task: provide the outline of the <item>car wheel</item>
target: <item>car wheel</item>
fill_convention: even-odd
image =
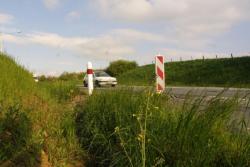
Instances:
[[[112,85],[112,87],[116,87],[116,85]]]
[[[99,81],[95,81],[95,86],[97,87],[101,87],[101,84],[100,86]]]
[[[84,87],[88,87],[87,83],[84,81]]]

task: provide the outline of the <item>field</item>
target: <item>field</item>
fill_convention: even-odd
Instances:
[[[130,166],[135,167],[158,166],[181,167],[220,166],[229,167],[233,166],[246,167],[250,166],[250,131],[245,120],[244,111],[239,109],[240,100],[235,97],[228,99],[222,99],[218,96],[208,100],[202,97],[192,98],[188,94],[183,102],[168,94],[156,94],[149,88],[142,90],[135,90],[124,88],[112,90],[104,90],[94,91],[93,95],[89,97],[76,87],[78,80],[59,79],[47,80],[37,83],[33,81],[32,74],[21,66],[16,64],[14,60],[5,55],[0,55],[0,166],[46,166],[60,167],[75,166],[112,166],[125,167]]]
[[[197,60],[181,62],[175,62],[165,63],[166,85],[192,86],[209,86],[232,87],[250,87],[250,57],[242,57],[238,58],[218,59]],[[155,69],[154,65],[145,65],[147,66],[142,66],[118,76],[118,80],[120,84],[127,85],[152,85],[155,77]]]

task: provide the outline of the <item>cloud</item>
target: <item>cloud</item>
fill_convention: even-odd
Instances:
[[[113,36],[117,36],[121,39],[123,40],[131,43],[132,42],[143,41],[160,42],[164,42],[166,39],[160,35],[152,33],[140,31],[132,29],[116,29],[118,30],[113,30],[112,33]]]
[[[60,2],[60,0],[43,0],[43,2],[46,8],[50,9],[50,10],[54,9],[59,6]]]
[[[80,19],[81,15],[80,12],[76,11],[72,11],[68,13],[65,18],[66,18],[66,21],[71,21]]]
[[[75,64],[73,62],[65,61],[61,61],[56,64],[66,66],[64,65],[68,66],[71,66]]]
[[[250,18],[250,1],[248,0],[219,0],[221,1],[213,0],[206,1],[196,0],[125,0],[94,0],[94,3],[98,11],[100,11],[101,15],[108,18],[126,22],[155,24],[155,22],[163,23],[165,27],[162,29],[166,28],[173,27],[174,31],[169,34],[164,34],[167,36],[171,35],[180,40],[187,39],[191,40],[200,39],[206,39],[215,37],[219,35],[224,32],[229,31],[233,26],[239,22]]]
[[[183,61],[187,60],[202,59],[203,59],[203,56],[206,59],[213,59],[217,57],[218,58],[227,58],[231,57],[231,53],[227,53],[209,52],[205,51],[201,52],[192,50],[172,49],[168,48],[168,49],[165,48],[161,50],[161,55],[162,53],[165,57],[166,59],[166,62],[174,61],[178,61],[183,60]],[[249,55],[249,53],[243,52],[241,53],[233,54],[234,57],[239,57]]]
[[[5,41],[14,43],[22,45],[33,44],[37,44],[58,49],[62,49],[72,51],[79,55],[91,57],[98,59],[108,60],[112,60],[125,57],[129,55],[135,54],[136,52],[134,45],[143,41],[148,41],[161,42],[165,39],[160,36],[152,33],[142,32],[130,29],[116,29],[104,34],[94,37],[69,37],[63,36],[53,33],[39,32],[35,32],[31,33],[21,36],[16,36],[9,34],[3,34],[3,38]]]
[[[8,14],[2,13],[0,13],[0,24],[7,24],[11,23],[14,18],[13,16]]]

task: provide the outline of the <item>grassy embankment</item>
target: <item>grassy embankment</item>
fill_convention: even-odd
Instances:
[[[238,100],[233,98],[221,101],[218,97],[208,101],[204,99],[192,99],[187,97],[184,103],[179,103],[167,95],[158,95],[149,91],[137,92],[125,90],[94,92],[93,96],[87,98],[84,104],[74,83],[57,80],[51,82],[45,81],[38,84],[34,82],[30,73],[21,66],[16,65],[14,61],[6,56],[0,55],[0,62],[0,164],[9,160],[17,166],[23,165],[30,166],[39,166],[42,150],[46,153],[52,166],[68,166],[82,157],[82,149],[87,151],[89,160],[87,166],[99,165],[104,166],[143,166],[191,166],[250,166],[250,136],[244,119],[232,120],[232,114],[237,110]],[[75,108],[73,102],[79,100],[79,104]]]
[[[241,57],[239,58],[217,59],[197,60],[181,62],[171,62],[165,64],[166,85],[175,86],[210,86],[233,87],[250,87],[250,57]],[[120,84],[129,85],[153,85],[155,76],[155,69],[154,65],[145,65],[147,66],[142,66],[118,76],[118,80]]]
[[[237,106],[239,102],[236,98],[229,99],[221,101],[219,96],[208,101],[204,99],[192,99],[187,96],[185,101],[182,105],[167,95],[161,95],[155,94],[149,91],[135,92],[128,90],[96,92],[87,100],[87,105],[79,105],[76,109],[78,115],[77,120],[77,133],[84,150],[88,150],[89,158],[88,166],[110,166],[123,167],[128,166],[135,167],[158,166],[181,167],[233,167],[237,166],[246,167],[250,167],[250,132],[245,125],[244,117],[234,120],[232,117],[233,112],[238,110]]]
[[[79,145],[75,136],[75,129],[74,122],[73,107],[70,102],[79,92],[72,83],[59,82],[59,81],[49,84],[43,83],[39,84],[35,83],[31,73],[26,70],[21,66],[17,65],[13,59],[5,55],[0,55],[0,164],[2,163],[17,166],[39,166],[43,158],[42,155],[46,154],[50,163],[54,166],[67,166],[67,164],[72,164],[82,154],[80,150]]]

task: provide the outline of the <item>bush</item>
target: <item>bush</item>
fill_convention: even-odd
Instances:
[[[230,99],[222,101],[217,98],[207,101],[203,99],[193,99],[187,98],[183,105],[176,104],[176,102],[166,95],[158,95],[151,92],[135,92],[128,90],[118,90],[118,91],[94,93],[87,101],[85,106],[78,106],[76,110],[78,114],[77,119],[77,133],[84,149],[89,151],[92,162],[91,166],[116,166],[120,167],[131,166],[169,166],[173,167],[182,166],[194,167],[207,166],[249,166],[250,162],[250,136],[246,129],[241,128],[236,131],[232,130],[233,126],[229,128],[231,116],[237,105],[237,101]]]
[[[119,61],[115,61],[111,62],[109,66],[106,70],[106,72],[113,76],[118,76],[122,74],[123,74],[123,73],[136,68],[137,67],[138,67],[137,63],[134,61],[118,60]]]
[[[5,160],[10,158],[17,153],[21,151],[26,147],[31,136],[31,123],[26,114],[21,108],[19,105],[15,105],[8,108],[5,112],[6,114],[1,118],[0,119],[0,161]]]

